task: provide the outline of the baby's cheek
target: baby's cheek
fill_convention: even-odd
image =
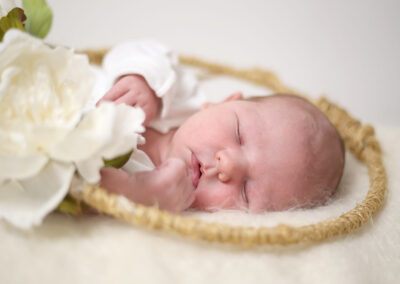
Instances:
[[[278,211],[287,210],[293,208],[302,208],[311,206],[314,201],[315,203],[315,198],[313,194],[305,187],[300,184],[301,183],[296,184],[288,183],[290,184],[281,185],[278,190],[271,195],[271,200],[269,206],[269,211]]]

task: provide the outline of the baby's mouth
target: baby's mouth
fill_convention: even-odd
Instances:
[[[192,151],[191,162],[191,167],[193,172],[192,179],[192,183],[195,189],[196,189],[199,183],[200,178],[202,174],[201,171],[201,165],[199,161],[193,152]]]

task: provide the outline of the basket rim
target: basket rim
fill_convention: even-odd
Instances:
[[[303,94],[284,85],[273,72],[259,68],[241,69],[200,59],[195,57],[180,56],[181,63],[203,69],[213,75],[228,75],[266,87],[278,93],[291,93],[307,99],[320,109],[328,118],[336,128],[343,139],[346,147],[354,156],[367,166],[370,184],[366,197],[352,209],[335,218],[331,218],[312,224],[300,226],[281,224],[269,227],[252,227],[236,226],[213,222],[213,223],[190,217],[186,217],[139,204],[134,203],[115,195],[109,193],[105,190],[95,185],[87,184],[78,197],[99,211],[127,221],[138,226],[159,230],[176,233],[182,236],[212,242],[227,243],[245,246],[262,245],[288,245],[309,242],[317,242],[329,239],[335,236],[347,234],[364,225],[382,206],[385,198],[387,187],[387,178],[381,155],[381,149],[372,126],[362,124],[343,109],[323,97],[313,101]],[[80,52],[87,55],[91,64],[100,64],[108,49],[85,50]]]

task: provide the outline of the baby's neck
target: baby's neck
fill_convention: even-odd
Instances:
[[[140,145],[138,148],[146,153],[150,158],[156,167],[160,166],[163,161],[167,159],[168,152],[170,144],[176,130],[174,129],[165,134],[163,134],[151,128],[147,128],[143,135],[147,142],[143,145]]]

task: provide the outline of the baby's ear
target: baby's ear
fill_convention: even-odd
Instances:
[[[236,92],[234,93],[233,93],[224,100],[224,102],[236,100],[239,100],[243,98],[243,96],[242,92]]]
[[[243,96],[242,92],[236,92],[234,93],[233,93],[222,101],[225,102],[236,100],[239,100],[243,98]],[[208,108],[209,106],[214,105],[214,103],[206,102],[202,104],[200,109],[203,110]]]
[[[206,109],[210,106],[213,105],[213,104],[209,102],[206,102],[202,104],[200,108],[202,110]]]

